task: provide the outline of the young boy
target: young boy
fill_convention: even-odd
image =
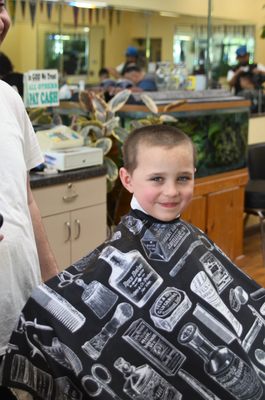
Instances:
[[[214,243],[200,230],[182,220],[179,216],[192,199],[195,168],[195,150],[190,138],[178,129],[163,125],[140,128],[131,133],[123,146],[124,166],[119,170],[122,184],[133,194],[131,211],[123,217],[112,237],[87,256],[35,290],[23,310],[17,326],[12,335],[2,372],[4,384],[21,388],[30,392],[38,399],[79,399],[194,400],[257,400],[265,398],[265,348],[263,342],[265,331],[265,290],[238,269]]]

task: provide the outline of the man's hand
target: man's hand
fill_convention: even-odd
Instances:
[[[265,75],[265,71],[258,68],[256,68],[252,70],[253,74],[258,75],[256,74]]]
[[[0,216],[0,229],[3,224],[3,217],[1,213]],[[3,240],[4,237],[3,234],[0,233],[0,241]]]
[[[27,184],[28,200],[28,204],[32,222],[33,228],[37,249],[40,265],[41,270],[41,274],[43,281],[47,280],[59,273],[56,261],[49,244],[44,227],[42,221],[39,209],[35,201],[32,193],[30,187],[29,177],[28,175]]]

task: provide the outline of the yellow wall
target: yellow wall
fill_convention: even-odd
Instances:
[[[248,142],[250,144],[264,142],[265,142],[265,118],[264,116],[261,116],[257,117],[253,117],[249,119],[249,123]]]

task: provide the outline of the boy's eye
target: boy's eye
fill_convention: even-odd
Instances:
[[[183,182],[189,181],[191,178],[190,176],[180,176],[179,178],[178,176],[178,181]]]
[[[162,177],[156,176],[157,177],[152,177],[151,180],[155,182],[162,182]]]

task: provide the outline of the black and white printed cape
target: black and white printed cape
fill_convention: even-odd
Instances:
[[[133,210],[123,218],[111,238],[85,257],[35,290],[25,306],[10,340],[2,371],[3,384],[29,391],[35,399],[50,400],[76,399],[117,400],[202,400],[265,400],[265,290],[241,271],[202,231],[180,219],[167,223],[158,221],[138,210]]]

